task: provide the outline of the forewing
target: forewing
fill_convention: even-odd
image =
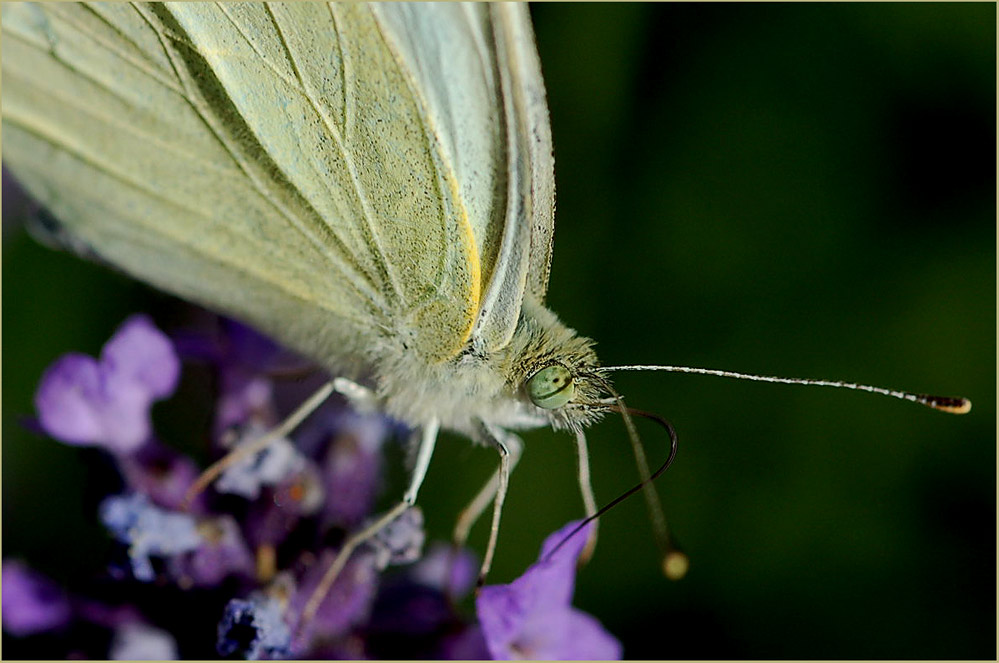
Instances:
[[[245,319],[323,361],[353,355],[377,334],[405,336],[429,362],[455,355],[469,337],[480,298],[478,253],[453,173],[438,149],[405,74],[367,7],[294,4],[61,5],[54,4],[3,6],[4,160],[69,230],[107,260],[164,289]]]

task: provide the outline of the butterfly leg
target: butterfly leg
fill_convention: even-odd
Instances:
[[[460,513],[453,532],[453,543],[456,548],[461,548],[466,542],[471,529],[489,504],[494,500],[499,484],[499,469],[497,469],[475,497]],[[522,454],[523,444],[519,437],[510,435],[506,441],[510,457],[510,473],[515,468]]]
[[[484,424],[479,428],[484,440],[496,449],[500,456],[500,466],[496,474],[496,485],[493,503],[493,512],[488,543],[479,574],[478,585],[482,585],[491,566],[498,537],[499,526],[503,505],[508,488],[509,478],[513,465],[511,448],[517,448],[518,459],[523,445],[521,440],[515,435],[507,431]],[[488,483],[480,495],[491,487]]]
[[[300,631],[311,622],[324,599],[355,549],[373,537],[407,510],[414,505],[431,460],[439,430],[439,420],[433,419],[418,432],[420,440],[415,463],[409,486],[404,495],[402,500],[361,531],[355,533],[347,539],[311,595],[303,610],[298,627]]]
[[[587,519],[597,513],[597,507],[591,482],[590,474],[588,448],[585,434],[581,429],[575,432],[578,463],[578,479]],[[593,526],[590,530],[586,544],[579,558],[579,565],[587,563],[592,556],[597,542],[599,519],[593,520]]]
[[[204,490],[223,472],[236,463],[259,452],[277,440],[285,437],[293,430],[331,395],[334,389],[333,382],[327,382],[314,393],[279,425],[258,438],[240,445],[213,464],[202,473],[187,491],[184,498],[183,505],[189,505],[194,498]]]

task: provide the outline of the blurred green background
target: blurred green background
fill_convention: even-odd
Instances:
[[[674,532],[693,562],[688,578],[673,584],[658,575],[657,552],[641,498],[633,498],[603,519],[596,557],[578,576],[576,604],[595,615],[623,641],[628,658],[994,658],[996,654],[996,133],[996,9],[994,4],[703,5],[545,4],[532,7],[551,110],[557,163],[558,213],[549,303],[567,323],[595,339],[603,362],[684,364],[777,375],[843,379],[972,398],[975,410],[963,418],[860,393],[661,374],[621,374],[615,383],[631,405],[668,416],[681,435],[678,461],[659,483]],[[58,355],[71,350],[94,354],[128,313],[147,310],[166,328],[186,321],[184,305],[92,264],[40,247],[17,228],[17,207],[5,204],[3,255],[3,554],[22,557],[71,586],[101,566],[107,544],[94,516],[95,498],[110,488],[90,455],[37,436],[22,428],[39,375]],[[534,560],[544,535],[581,514],[571,437],[538,430],[526,435],[526,452],[512,482],[491,583],[509,581]],[[495,466],[493,453],[449,437],[439,447],[420,498],[433,537],[447,538],[457,512]],[[623,426],[612,417],[589,432],[595,488],[602,504],[631,486],[637,477]],[[188,376],[182,394],[155,410],[162,436],[188,447],[204,435],[208,407],[203,387]],[[661,431],[642,425],[647,450],[657,464],[666,454]],[[472,544],[482,551],[486,528],[479,524]],[[180,400],[202,398],[192,414]]]

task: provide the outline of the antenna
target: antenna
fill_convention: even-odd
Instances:
[[[868,392],[918,403],[937,410],[954,414],[967,414],[971,409],[972,405],[969,399],[961,397],[950,397],[921,394],[850,382],[802,378],[788,378],[742,373],[722,370],[679,366],[629,365],[621,366],[603,367],[597,370],[602,372],[621,371],[656,371],[706,375],[762,382],[832,387]]]

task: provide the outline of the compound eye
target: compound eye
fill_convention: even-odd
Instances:
[[[568,369],[561,365],[555,364],[542,369],[529,378],[526,384],[526,390],[530,399],[536,406],[546,409],[557,409],[567,404],[574,397],[575,389],[572,375]]]

